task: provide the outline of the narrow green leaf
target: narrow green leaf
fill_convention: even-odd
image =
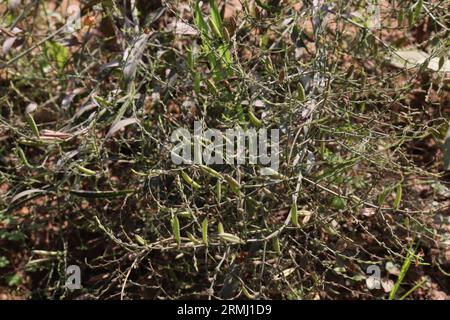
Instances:
[[[219,235],[220,233],[224,233],[224,228],[222,223],[220,221],[218,224],[218,231]]]
[[[218,94],[219,96],[219,92],[217,88],[213,82],[212,83],[211,79],[206,79],[206,84],[208,88],[209,91],[213,93],[213,94],[217,96]]]
[[[398,290],[408,270],[415,255],[415,251],[411,247],[408,251],[407,256],[401,268],[400,273],[394,286],[390,293],[389,297],[389,301],[395,299]]]
[[[207,247],[208,243],[208,220],[209,219],[205,218],[202,223],[202,238],[203,242]]]
[[[294,226],[298,227],[299,225],[298,216],[298,212],[297,203],[295,202],[292,203],[290,213],[291,217],[291,221]]]
[[[231,53],[229,50],[229,46],[227,44],[223,44],[218,47],[218,51],[224,66],[229,68],[231,66],[232,62],[232,58]]]
[[[416,22],[418,17],[419,17],[420,14],[423,7],[423,0],[419,0],[416,5],[413,16],[413,22]]]
[[[219,179],[215,187],[215,191],[217,199],[217,200],[220,204],[222,197],[222,183]]]
[[[172,218],[171,225],[172,223],[172,229],[174,237],[178,245],[180,245],[181,241],[180,230],[180,225],[178,217],[175,214]]]
[[[80,172],[89,176],[92,176],[98,174],[95,171],[88,169],[79,165],[76,165],[76,167]]]
[[[214,32],[218,37],[223,38],[223,26],[221,17],[215,0],[210,0],[211,15],[210,19],[212,26],[212,28]]]
[[[208,28],[206,22],[204,21],[203,14],[202,12],[199,3],[201,2],[198,0],[196,0],[194,8],[194,21],[196,25],[199,29],[203,36],[207,36],[208,32]]]
[[[297,95],[297,100],[301,101],[299,102],[303,102],[307,99],[306,98],[305,90],[302,84],[300,83],[298,84]]]
[[[251,294],[250,293],[247,288],[246,288],[244,284],[242,284],[241,289],[242,287],[242,291],[246,298],[251,300],[255,299],[255,296]]]
[[[399,182],[399,184],[397,184],[396,193],[396,195],[394,203],[394,209],[398,210],[399,207],[401,202],[402,196],[402,186]]]
[[[424,277],[422,280],[417,282],[415,286],[405,293],[404,295],[399,298],[399,300],[404,300],[406,298],[420,287],[426,282],[427,282],[427,279]]]
[[[254,126],[259,127],[262,125],[262,121],[256,117],[256,116],[251,109],[248,112],[250,122],[254,125]]]
[[[273,249],[277,255],[281,255],[281,251],[280,242],[278,238],[279,237],[274,237],[272,240],[272,245]]]
[[[26,116],[26,119],[31,128],[34,135],[38,138],[40,138],[40,135],[39,130],[33,117],[29,112]]]
[[[20,146],[17,146],[16,149],[17,153],[23,164],[27,167],[32,168],[32,167],[29,162],[26,156],[24,151],[23,150]]]
[[[194,90],[197,95],[201,94],[200,93],[201,77],[200,73],[196,73],[194,77]]]

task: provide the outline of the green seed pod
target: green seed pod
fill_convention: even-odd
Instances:
[[[95,171],[88,169],[79,165],[76,165],[76,167],[80,172],[89,176],[92,176],[98,174]]]
[[[272,240],[272,245],[273,249],[277,255],[281,255],[281,251],[280,244],[278,237],[274,237]]]
[[[202,187],[191,178],[183,171],[181,171],[181,175],[182,177],[185,181],[187,183],[195,189],[199,189]]]
[[[398,185],[397,183],[396,194],[396,195],[394,203],[394,208],[396,211],[400,207],[402,196],[402,186],[400,182]]]
[[[200,241],[199,240],[195,238],[196,237],[189,232],[186,232],[186,234],[189,239],[190,240],[195,244],[199,244],[202,242]]]
[[[222,198],[222,183],[219,179],[219,181],[217,181],[217,183],[215,187],[215,191],[218,202],[220,203]]]
[[[209,219],[205,218],[202,223],[202,238],[203,242],[207,247],[208,243],[208,220]]]
[[[292,222],[294,226],[298,227],[299,226],[298,215],[298,211],[297,204],[298,203],[294,202],[291,207],[290,213],[291,215],[291,222]]]
[[[204,165],[200,165],[200,167],[202,170],[202,171],[211,176],[216,178],[221,179],[223,178],[221,174],[213,169],[209,167]]]
[[[140,245],[145,246],[147,245],[146,241],[140,236],[136,234],[135,237],[136,242]]]
[[[173,215],[171,222],[173,234],[176,241],[179,246],[181,242],[180,229],[180,225],[178,217],[175,215],[174,217]]]
[[[297,95],[297,100],[301,101],[299,102],[303,102],[307,99],[306,98],[305,90],[302,84],[300,83],[298,84]]]
[[[225,179],[228,183],[228,184],[233,192],[237,195],[239,195],[241,194],[240,190],[241,186],[235,179],[228,175],[227,176],[226,174]]]
[[[245,285],[242,284],[241,289],[242,287],[242,291],[246,298],[251,300],[255,299],[255,296],[250,294],[250,293],[245,286]]]
[[[219,234],[224,233],[224,229],[223,224],[219,222],[218,225],[218,232]]]
[[[229,233],[219,233],[219,237],[224,241],[236,244],[245,244],[245,242],[237,236]]]
[[[256,117],[256,116],[251,109],[250,109],[248,113],[250,122],[254,125],[254,126],[259,127],[262,125],[262,121]]]

